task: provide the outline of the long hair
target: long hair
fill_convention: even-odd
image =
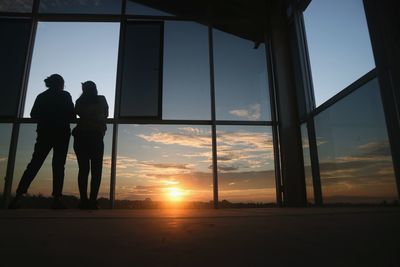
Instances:
[[[87,81],[87,82],[82,83],[82,93],[80,97],[76,100],[83,104],[93,104],[98,102],[98,93],[97,88],[95,83],[91,81]]]

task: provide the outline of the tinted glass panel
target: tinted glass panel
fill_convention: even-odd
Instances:
[[[63,76],[65,81],[65,90],[71,93],[74,102],[82,94],[81,83],[88,80],[94,81],[97,86],[98,93],[106,97],[109,107],[109,117],[113,117],[115,93],[119,31],[119,23],[88,23],[66,22],[39,22],[35,42],[27,93],[24,113],[24,117],[29,117],[34,102],[37,95],[46,89],[43,80],[52,74],[57,73]]]
[[[273,150],[272,131],[271,127],[255,126],[218,126],[217,131],[218,167],[219,189],[219,201],[226,200],[230,202],[247,203],[269,203],[276,202],[276,196],[274,166]]]
[[[25,13],[32,12],[33,0],[1,0],[0,3],[0,12],[23,12]]]
[[[208,28],[199,24],[190,22],[165,22],[164,44],[163,79],[163,119],[198,119],[209,120],[211,116],[210,113],[210,88],[208,42]]]
[[[335,1],[327,0],[313,0],[304,13],[305,26],[307,34],[307,38],[314,88],[316,105],[318,106],[375,67],[365,14],[362,0],[354,0],[350,1],[344,0]]]
[[[13,187],[12,192],[15,193],[16,188],[27,165],[31,159],[36,137],[36,124],[23,124],[20,128],[17,151],[15,168],[13,180]],[[75,153],[73,149],[73,137],[71,137],[67,159],[65,166],[65,175],[63,193],[66,203],[74,203],[76,206],[79,196],[78,183],[77,179],[78,171],[78,166]],[[36,177],[33,181],[28,190],[28,194],[32,196],[36,196],[50,197],[52,192],[52,150],[47,157]],[[98,197],[109,198],[110,182],[111,151],[112,131],[112,126],[109,125],[104,140],[104,155],[102,179]],[[29,200],[23,203],[28,207],[36,207],[32,204],[39,204],[43,205],[43,203],[31,202]],[[71,128],[75,127],[71,124]]]
[[[380,202],[385,200],[389,201],[397,198],[396,188],[388,139],[377,78],[375,78],[348,96],[315,117],[315,122],[323,197],[324,202]]]
[[[301,126],[302,143],[303,153],[304,164],[305,176],[307,198],[308,203],[314,203],[314,195],[313,180],[311,166],[311,162],[309,146],[308,134],[307,127],[305,123],[304,122]]]
[[[1,86],[0,95],[0,116],[14,116],[18,106],[18,97],[20,94],[24,73],[25,63],[30,35],[31,24],[29,21],[17,20],[0,20],[0,34],[1,38],[0,47],[0,82]]]
[[[161,114],[160,106],[161,94],[160,84],[161,44],[162,24],[158,23],[136,23],[132,22],[126,24],[124,57],[123,62],[123,78],[121,94],[121,101],[120,116],[157,117]]]
[[[267,120],[271,120],[269,102],[266,64],[265,47],[263,43],[256,50],[254,47],[254,42],[249,41],[233,35],[216,30],[214,30],[214,60],[217,120],[248,120],[252,121]]]
[[[89,14],[121,14],[121,0],[41,0],[40,3],[39,12],[44,13],[66,13]]]
[[[1,194],[2,196],[4,187],[7,168],[8,156],[11,137],[12,129],[12,124],[0,124],[0,196]]]
[[[117,200],[131,200],[124,203],[117,201],[117,205],[134,205],[134,201],[148,201],[155,201],[161,204],[170,202],[183,203],[198,201],[209,203],[212,199],[211,148],[210,126],[134,125],[119,125],[117,171],[116,196]]]
[[[131,0],[127,0],[126,5],[126,14],[131,15],[135,15],[154,16],[174,16],[170,14],[161,10],[156,9],[142,4],[136,3],[135,1]]]

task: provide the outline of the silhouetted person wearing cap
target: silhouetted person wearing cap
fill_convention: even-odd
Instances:
[[[98,94],[97,88],[95,83],[91,81],[82,83],[82,95],[76,100],[75,111],[80,118],[75,129],[73,129],[74,143],[74,149],[76,154],[79,167],[78,182],[80,194],[80,199],[79,208],[84,209],[98,209],[97,202],[97,197],[101,181],[103,160],[104,146],[103,140],[106,130],[106,119],[108,116],[108,105],[105,97]],[[90,194],[89,200],[87,193],[89,171],[91,171]]]
[[[71,96],[67,91],[64,91],[64,78],[58,74],[53,74],[44,80],[47,90],[37,96],[30,114],[33,119],[37,121],[37,137],[32,158],[23,174],[16,191],[16,196],[9,206],[9,208],[19,208],[22,196],[26,193],[31,183],[36,176],[48,154],[53,149],[52,167],[53,175],[53,189],[52,193],[53,199],[52,208],[59,209],[66,208],[61,201],[64,178],[64,170],[70,137],[70,122],[76,118],[74,107]]]

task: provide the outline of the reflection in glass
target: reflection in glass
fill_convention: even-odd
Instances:
[[[323,198],[325,203],[336,202],[377,202],[397,199],[396,188],[391,156],[378,83],[376,78],[364,85],[356,91],[352,93],[315,117],[315,124],[320,165],[320,172]]]
[[[88,14],[121,14],[121,0],[78,0],[40,0],[39,12],[44,13],[65,13]]]
[[[96,83],[99,94],[105,96],[109,105],[110,117],[113,117],[116,77],[119,34],[119,23],[57,22],[39,22],[38,25],[30,73],[24,113],[24,117],[29,117],[30,112],[37,95],[46,89],[43,80],[53,73],[57,73],[63,76],[65,81],[65,90],[70,93],[74,102],[82,94],[81,83],[88,80],[92,80]]]
[[[15,116],[18,104],[18,98],[20,94],[22,82],[24,74],[26,55],[25,51],[27,51],[30,36],[31,24],[30,20],[0,20],[0,36],[1,40],[0,45],[0,82],[1,86],[0,95],[0,116]]]
[[[2,195],[4,187],[7,168],[8,156],[12,130],[12,124],[0,124],[0,195]]]
[[[18,140],[15,169],[13,179],[12,193],[14,194],[21,177],[27,165],[31,159],[36,137],[36,124],[22,124],[20,127],[20,132]],[[47,197],[51,196],[52,190],[52,150],[47,157],[43,165],[28,190],[28,194],[33,195],[42,195]],[[65,175],[63,191],[63,195],[68,196],[74,196],[79,198],[78,181],[78,165],[76,160],[76,156],[73,150],[73,137],[71,136],[65,169]],[[111,156],[112,126],[108,125],[108,129],[104,138],[104,157],[102,179],[98,196],[99,198],[103,197],[108,199],[110,190]],[[76,126],[75,125],[71,125],[71,129]]]
[[[160,108],[161,98],[160,92],[161,90],[160,77],[161,53],[162,24],[157,22],[128,22],[126,26],[122,78],[121,101],[120,116],[155,117],[159,117],[161,112]]]
[[[343,1],[319,0],[312,0],[304,13],[304,18],[312,75],[315,94],[315,100],[317,107],[327,100],[375,67],[363,3],[362,0]]]
[[[216,30],[213,31],[215,83],[216,97],[216,115],[218,120],[229,120],[258,121],[262,120],[266,121],[271,119],[270,112],[265,50],[265,45],[261,43],[257,49],[254,48],[254,42],[226,33]]]
[[[27,13],[32,12],[33,0],[1,0],[0,3],[0,12],[22,12]]]
[[[127,0],[126,5],[126,14],[130,15],[134,15],[153,16],[174,16],[166,12],[141,4],[140,4],[135,1],[131,0]]]
[[[135,125],[119,125],[117,167],[116,200],[140,200],[168,202],[188,202],[197,201],[208,202],[212,200],[212,194],[211,151],[211,137],[209,126]]]
[[[211,116],[210,113],[210,88],[208,42],[208,28],[199,24],[191,22],[181,22],[165,21],[164,42],[164,58],[163,62],[164,66],[163,77],[163,119],[176,119],[209,120]]]
[[[311,166],[311,162],[309,146],[308,134],[306,122],[301,125],[302,146],[303,152],[304,167],[305,175],[306,190],[308,203],[314,203],[314,195],[313,180]]]
[[[276,197],[273,150],[272,131],[271,127],[257,126],[219,126],[217,129],[217,141],[219,192],[219,200],[226,200],[230,202],[242,202],[246,203],[254,202],[271,203],[276,201]]]

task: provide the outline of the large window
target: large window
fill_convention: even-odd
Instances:
[[[24,113],[24,117],[29,117],[30,112],[36,97],[40,93],[46,90],[43,80],[52,74],[57,73],[63,76],[65,81],[65,90],[71,93],[74,102],[82,94],[81,83],[88,80],[92,80],[96,83],[99,94],[104,95],[108,102],[110,113],[110,117],[113,117],[116,79],[119,27],[119,23],[100,23],[68,22],[39,22],[37,31],[30,73]]]
[[[308,203],[314,203],[314,193],[313,180],[311,166],[311,161],[309,145],[308,133],[307,128],[305,123],[304,122],[301,126],[302,145],[303,151],[304,168],[305,174],[306,194]]]
[[[318,106],[375,67],[364,9],[362,0],[312,0],[308,7],[304,13],[304,17],[313,81],[316,105]]]
[[[25,168],[31,159],[36,137],[36,124],[22,124],[20,127],[20,134],[18,139],[18,143],[12,191],[14,194]],[[52,150],[47,157],[43,165],[28,190],[29,195],[34,196],[42,196],[47,197],[51,196],[52,190]],[[78,166],[75,153],[73,149],[73,137],[71,137],[65,168],[65,175],[63,191],[63,196],[70,196],[79,197],[78,182]],[[111,152],[111,147],[112,127],[108,125],[108,129],[104,138],[104,157],[102,179],[98,197],[109,198],[110,186],[109,188],[110,180]],[[88,190],[90,190],[90,184],[89,182]],[[75,125],[71,125],[72,129]]]
[[[231,202],[237,202],[246,203],[250,202],[257,203],[275,202],[276,200],[272,134],[271,128],[262,126],[219,126],[217,129],[218,166],[219,188],[219,199]]]
[[[117,168],[116,200],[129,200],[175,202],[173,201],[189,202],[198,201],[207,202],[211,201],[213,192],[211,167],[211,132],[209,126],[202,126],[144,125],[119,125]]]
[[[389,201],[397,199],[397,195],[391,155],[377,78],[374,78],[357,90],[316,116],[315,122],[322,189],[322,195],[325,203],[340,202],[374,202]]]
[[[7,168],[8,156],[11,137],[12,125],[10,124],[2,124],[4,123],[0,124],[0,195],[2,195],[4,187]]]
[[[266,121],[271,120],[268,89],[265,49],[264,43],[255,48],[254,42],[217,30],[213,30],[214,48],[215,92],[216,90],[216,116],[218,120]]]
[[[129,22],[126,26],[125,33],[124,56],[123,61],[121,99],[120,115],[124,117],[146,117],[161,118],[161,76],[162,36],[162,24],[157,22]]]
[[[165,23],[164,43],[163,78],[163,119],[189,119],[210,120],[210,92],[208,34],[208,27],[192,22],[181,22],[169,21]]]
[[[15,116],[18,106],[19,100],[18,98],[20,94],[22,86],[22,82],[24,77],[25,62],[27,53],[31,27],[31,22],[27,20],[12,20],[0,19],[0,34],[1,38],[0,47],[0,82],[1,86],[0,95],[0,116],[10,117]]]

